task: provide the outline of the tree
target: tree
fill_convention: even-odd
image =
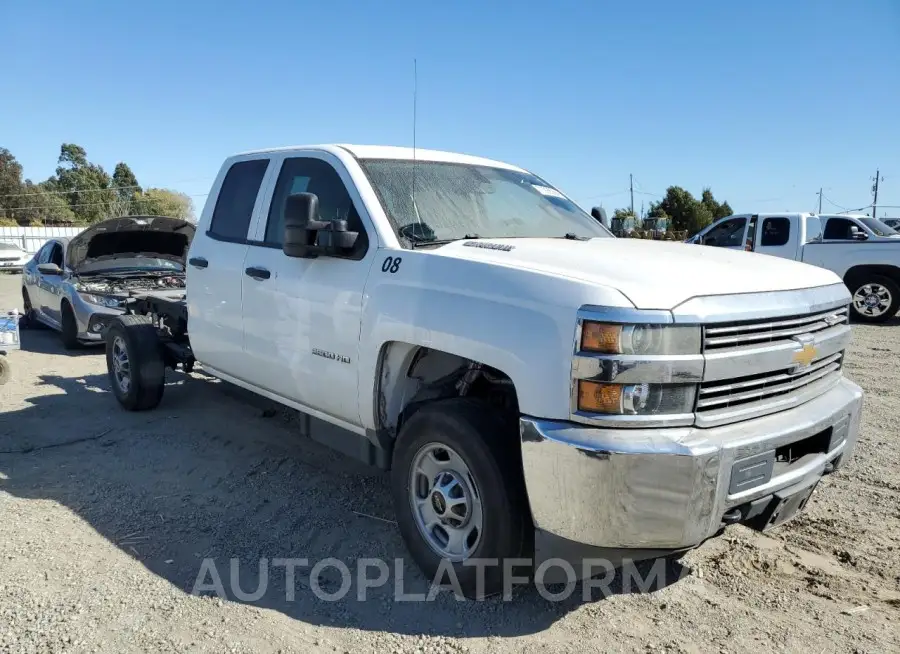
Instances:
[[[134,214],[166,216],[194,221],[193,204],[191,198],[183,193],[168,189],[156,188],[149,188],[135,198],[136,209]]]
[[[89,223],[96,222],[107,217],[109,204],[117,195],[111,188],[111,179],[102,166],[88,162],[85,149],[76,144],[62,143],[55,178],[48,179],[56,189],[66,192],[69,206],[78,220]]]
[[[703,190],[701,202],[710,212],[715,220],[729,216],[733,214],[733,212],[729,204],[726,202],[720,204],[715,199],[710,188],[708,187]]]
[[[62,222],[69,223],[74,221],[75,215],[69,207],[64,195],[47,188],[44,183],[36,184],[27,179],[22,187],[22,195],[16,198],[18,202],[16,208],[12,210],[12,215],[18,222],[27,224],[54,223]]]
[[[130,201],[134,199],[141,191],[141,187],[139,185],[136,177],[128,165],[122,161],[116,164],[112,178],[112,186],[115,188],[119,198]]]
[[[665,197],[658,203],[651,205],[650,217],[659,217],[668,216],[670,220],[670,226],[673,231],[686,231],[692,234],[713,222],[714,216],[713,211],[701,201],[697,201],[690,192],[678,186],[672,186],[667,189]],[[710,199],[714,202],[710,191]]]
[[[22,167],[8,149],[0,147],[0,218],[11,217],[11,208],[22,198],[18,197],[22,192]]]

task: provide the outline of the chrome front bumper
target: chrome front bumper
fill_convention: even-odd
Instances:
[[[724,514],[784,489],[815,482],[827,469],[842,467],[852,453],[858,436],[862,403],[862,389],[844,378],[831,390],[801,406],[779,413],[715,428],[686,427],[645,429],[595,428],[572,423],[521,417],[520,424],[524,473],[535,528],[578,543],[605,548],[685,549],[697,546],[722,528]],[[782,465],[761,481],[753,481],[753,457],[773,458],[775,449],[828,432],[828,452],[810,453],[787,465]]]

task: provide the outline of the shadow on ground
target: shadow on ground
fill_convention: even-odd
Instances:
[[[49,374],[37,377],[47,392],[28,399],[25,407],[0,413],[0,490],[19,498],[52,500],[68,507],[128,556],[184,591],[192,593],[198,580],[215,587],[214,569],[229,600],[275,609],[305,623],[401,633],[458,636],[512,636],[540,632],[584,602],[581,586],[564,601],[548,602],[532,588],[521,589],[512,600],[460,601],[443,591],[430,602],[394,600],[398,585],[405,594],[427,593],[430,587],[407,554],[393,520],[387,476],[296,435],[292,413],[256,401],[248,403],[242,392],[210,379],[172,374],[161,407],[148,413],[127,413],[114,402],[105,373],[72,378]],[[359,559],[380,559],[388,564],[387,584],[368,590],[360,602]],[[314,580],[309,568],[330,556],[346,564],[353,578],[344,599],[323,602],[316,594],[340,592],[342,578],[335,567],[323,568]],[[275,559],[308,558],[309,567],[297,567],[293,594],[286,584],[285,567],[272,565]],[[608,593],[638,592],[620,573],[605,593],[597,589],[587,601],[599,601]],[[672,583],[686,572],[678,563],[668,563],[664,578]],[[269,560],[267,583],[260,588],[260,559]],[[37,347],[53,333],[28,336],[29,347]],[[231,560],[236,559],[237,585],[232,578]],[[366,574],[376,579],[379,570],[373,565]],[[395,575],[397,560],[404,575]],[[259,587],[260,597],[248,599]]]
[[[61,344],[59,333],[39,323],[34,325],[28,324],[20,329],[20,345],[22,350],[43,354],[53,354],[64,356],[104,355],[103,343],[83,345],[73,350],[64,350]]]

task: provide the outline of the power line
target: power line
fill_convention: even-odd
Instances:
[[[19,197],[41,195],[64,195],[80,193],[127,190],[134,189],[155,188],[151,186],[129,185],[123,186],[97,187],[66,190],[37,190],[29,192],[0,195],[0,198]],[[210,181],[211,178],[197,178],[178,181],[171,183],[172,186],[202,181]]]
[[[118,200],[111,200],[104,202],[70,204],[65,205],[70,208],[75,207],[104,206],[108,206]],[[31,207],[8,207],[8,211],[20,211],[36,209],[46,209],[46,206],[33,206]],[[197,197],[204,197],[209,195],[207,192],[202,194],[183,194],[190,198]],[[128,202],[140,202],[141,200],[136,198],[128,200]]]

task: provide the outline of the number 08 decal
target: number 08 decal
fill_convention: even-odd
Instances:
[[[402,259],[401,257],[387,257],[384,261],[381,268],[382,272],[389,273],[393,274],[398,272]]]

